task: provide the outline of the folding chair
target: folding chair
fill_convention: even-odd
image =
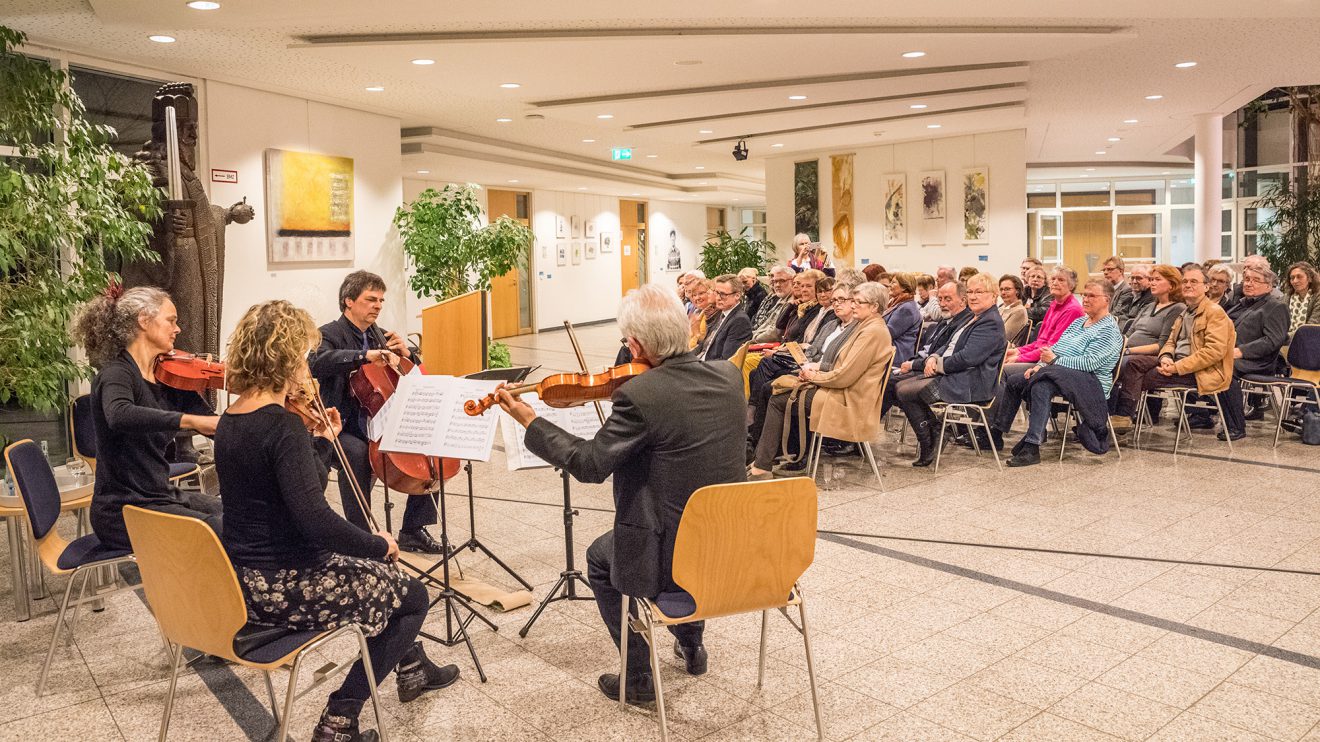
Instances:
[[[622,601],[621,618],[624,629],[620,643],[619,707],[626,708],[627,648],[629,632],[637,632],[648,644],[662,742],[669,739],[655,628],[758,611],[762,616],[757,688],[764,678],[769,610],[778,609],[803,637],[818,738],[825,740],[803,593],[798,581],[814,559],[817,518],[817,493],[815,483],[805,477],[707,486],[695,491],[686,505],[676,536],[672,576],[683,591],[659,594],[655,599],[627,597]],[[788,616],[787,607],[798,606],[800,626]],[[635,603],[636,617],[630,615],[629,603]]]
[[[970,439],[978,457],[982,451],[972,428],[985,428],[987,436],[991,435],[987,416],[992,410],[997,397],[997,392],[986,404],[937,402],[931,407],[940,417],[941,426],[936,445],[936,457],[933,470],[938,471],[944,444],[945,429],[952,424],[961,424],[967,426]],[[1008,349],[1007,345],[1001,356],[995,390],[1001,386]],[[990,448],[1000,471],[1004,467],[996,449],[992,444]]]
[[[1141,435],[1145,426],[1153,427],[1147,403],[1151,397],[1163,399],[1176,404],[1178,408],[1178,416],[1173,454],[1177,454],[1184,428],[1190,441],[1192,434],[1187,417],[1187,408],[1216,411],[1231,455],[1233,451],[1232,437],[1227,434],[1227,427],[1223,412],[1216,398],[1217,392],[1198,402],[1188,401],[1192,397],[1199,395],[1196,387],[1169,387],[1152,391],[1143,390],[1138,405],[1138,415],[1133,436],[1134,447],[1141,449]]]
[[[816,475],[822,452],[824,437],[813,431],[807,463],[807,470],[811,479],[815,481]],[[884,485],[869,441],[848,441],[859,445],[883,492]],[[882,400],[893,374],[886,373],[881,380],[880,393]],[[894,351],[891,347],[890,351],[879,360],[888,368],[892,363]]]
[[[1064,399],[1062,403],[1064,416],[1064,423],[1058,461],[1062,462],[1068,441],[1068,434],[1073,420],[1078,414],[1069,400]],[[1124,336],[1121,352],[1112,372],[1112,385],[1116,385],[1122,364],[1122,359],[1126,352],[1129,341]],[[1107,417],[1106,424],[1116,453],[1121,462],[1122,457],[1121,448],[1111,421]],[[1051,404],[1058,404],[1056,401]],[[1077,423],[1080,425],[1080,418]]]
[[[1274,392],[1279,394],[1280,403],[1275,406],[1276,422],[1273,446],[1277,448],[1280,439],[1284,417],[1294,391],[1301,391],[1304,397],[1310,397],[1320,404],[1320,349],[1320,325],[1311,324],[1298,327],[1288,348],[1289,376],[1247,375],[1240,379],[1244,396],[1250,392],[1270,394],[1272,401]]]

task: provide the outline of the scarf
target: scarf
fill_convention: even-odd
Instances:
[[[812,307],[816,306],[817,302],[813,300],[811,301],[805,302],[798,304],[796,309],[798,318],[803,317],[806,312]]]

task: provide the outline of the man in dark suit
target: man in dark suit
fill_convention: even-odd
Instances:
[[[709,330],[698,348],[698,358],[703,361],[726,360],[732,357],[743,344],[750,341],[752,334],[751,322],[747,315],[738,308],[744,289],[736,276],[727,273],[714,279],[715,306],[717,313],[716,317],[707,321]]]
[[[742,286],[744,291],[741,303],[741,307],[749,319],[756,317],[762,302],[768,294],[766,287],[760,282],[757,268],[748,267],[740,270],[737,275],[738,280]]]
[[[972,318],[973,314],[966,306],[966,286],[954,280],[938,287],[936,297],[942,313],[946,315],[928,331],[922,334],[927,341],[922,347],[917,348],[914,358],[930,354],[933,348],[943,347],[954,333]],[[896,365],[881,404],[881,416],[883,420],[896,400],[895,391],[896,382],[907,377],[899,374],[898,367],[904,361],[910,361],[915,359],[896,359]]]
[[[389,365],[399,357],[419,363],[421,359],[416,349],[409,347],[399,334],[381,330],[374,324],[384,304],[385,284],[380,277],[366,271],[356,271],[345,278],[340,287],[339,300],[342,314],[339,319],[320,327],[322,342],[309,360],[311,372],[321,385],[321,393],[327,407],[337,407],[343,421],[340,442],[362,492],[370,503],[374,481],[368,455],[367,417],[349,387],[350,375],[366,364]],[[443,553],[440,545],[424,528],[437,522],[436,504],[430,496],[408,496],[398,543],[403,550],[436,554]],[[341,470],[337,478],[342,506],[346,519],[364,529],[368,528],[366,520],[357,502],[347,475]]]
[[[1135,294],[1131,285],[1125,278],[1125,265],[1122,258],[1118,256],[1111,256],[1102,263],[1102,271],[1105,278],[1113,287],[1113,296],[1110,303],[1110,313],[1119,322],[1120,330],[1126,321],[1131,319],[1132,313],[1131,308],[1135,298]]]
[[[730,363],[699,363],[694,352],[687,352],[688,321],[672,293],[650,283],[628,294],[621,303],[617,321],[634,358],[644,359],[653,367],[614,392],[612,413],[591,441],[578,438],[536,415],[532,408],[503,390],[497,394],[502,408],[526,428],[526,449],[584,482],[597,483],[612,475],[616,512],[613,530],[596,539],[587,552],[588,576],[601,616],[617,645],[620,639],[622,595],[648,598],[681,590],[672,580],[672,559],[676,534],[688,497],[703,486],[745,481],[743,453],[745,403],[741,373]],[[645,641],[632,634],[628,644],[627,701],[637,703],[654,700],[654,688]],[[707,655],[702,642],[703,625],[694,622],[670,629],[677,638],[674,652],[685,660],[687,671],[695,675],[706,672]],[[618,698],[619,680],[617,674],[603,674],[597,684],[606,696]]]

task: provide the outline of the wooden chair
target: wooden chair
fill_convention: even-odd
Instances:
[[[1064,420],[1059,456],[1059,461],[1062,462],[1068,442],[1068,434],[1073,420],[1077,415],[1076,411],[1071,402],[1065,399],[1062,401]],[[1112,385],[1116,386],[1122,365],[1122,357],[1127,354],[1128,340],[1124,337],[1118,361],[1112,371]],[[1119,460],[1122,459],[1121,447],[1111,421],[1107,419],[1106,422],[1113,446]]]
[[[248,624],[246,605],[234,570],[216,534],[201,520],[128,506],[122,512],[137,559],[147,600],[172,653],[170,682],[159,732],[160,741],[165,742],[185,646],[239,665],[262,670],[278,728],[277,740],[286,740],[294,701],[350,667],[351,661],[316,670],[314,683],[300,693],[296,692],[301,663],[315,650],[340,637],[353,635],[359,644],[353,659],[362,658],[380,739],[385,742],[387,738],[365,637],[356,623],[326,631],[299,631]],[[269,672],[292,663],[282,713],[277,701]]]
[[[68,623],[71,635],[81,605],[99,601],[110,594],[134,587],[119,581],[117,570],[110,570],[115,580],[113,590],[99,590],[94,588],[91,595],[87,594],[87,581],[101,567],[111,567],[134,559],[130,551],[105,547],[94,534],[88,534],[68,543],[55,528],[60,513],[70,505],[62,502],[52,469],[36,443],[27,438],[6,447],[4,454],[7,469],[11,473],[31,531],[33,550],[41,562],[51,574],[69,577],[58,611],[47,655],[40,671],[36,692],[37,697],[44,695],[50,667],[70,606],[75,610]],[[75,583],[80,585],[77,598],[71,599]],[[13,554],[11,558],[21,562],[21,555]],[[16,581],[22,570],[15,569]]]
[[[945,431],[950,424],[967,426],[967,433],[978,457],[982,451],[972,428],[984,428],[988,437],[991,429],[987,418],[996,402],[997,394],[984,404],[968,403],[951,403],[937,402],[932,407],[940,419],[941,426],[936,445],[936,456],[933,470],[938,471],[945,439]],[[1000,389],[1009,348],[1006,346],[1000,361],[995,389]],[[996,449],[992,444],[990,448],[999,469],[1004,468]]]
[[[817,433],[813,433],[807,464],[808,475],[814,482],[822,453],[824,437]],[[884,491],[884,485],[869,441],[848,441],[859,445],[877,480],[882,491]],[[891,365],[895,351],[892,347],[876,362],[883,363],[887,369]],[[887,390],[892,374],[887,372],[883,377],[880,386],[880,394],[882,400]]]
[[[696,491],[686,504],[676,537],[672,575],[682,592],[662,593],[654,599],[628,597],[622,604],[622,625],[627,627],[620,643],[620,706],[625,709],[628,631],[637,632],[648,643],[662,742],[669,740],[655,632],[656,628],[744,613],[761,612],[762,622],[757,686],[763,683],[767,643],[767,623],[770,610],[778,609],[803,637],[818,738],[825,739],[814,669],[804,597],[798,581],[814,559],[817,519],[817,494],[814,482],[802,476],[788,479],[707,486]],[[786,608],[797,605],[801,625],[793,624]],[[636,603],[636,617],[630,617],[629,602]]]
[[[740,346],[738,350],[728,359],[735,367],[741,370],[743,368],[751,342],[749,341]],[[743,374],[744,380],[744,398],[746,402],[750,397],[749,374]]]
[[[92,417],[91,395],[81,395],[71,402],[69,421],[69,430],[75,456],[87,464],[94,475],[96,468],[97,446],[96,433]],[[170,463],[169,480],[176,483],[200,475],[200,467],[195,463]]]

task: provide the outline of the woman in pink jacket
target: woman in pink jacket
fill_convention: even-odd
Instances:
[[[1009,351],[1004,372],[1005,378],[1015,372],[1019,374],[1024,373],[1027,367],[1040,361],[1041,348],[1053,346],[1073,321],[1085,314],[1080,303],[1073,293],[1077,283],[1077,273],[1064,265],[1053,268],[1049,281],[1049,289],[1054,300],[1048,308],[1035,339],[1031,342]]]

